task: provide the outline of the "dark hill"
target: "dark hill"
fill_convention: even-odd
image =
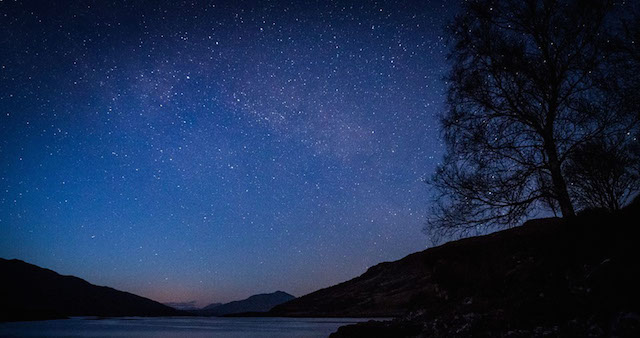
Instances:
[[[400,318],[386,323],[375,322],[342,328],[337,332],[344,336],[368,336],[372,334],[389,336],[420,335],[439,337],[458,336],[535,336],[548,334],[554,336],[573,336],[606,335],[640,328],[640,273],[638,237],[639,206],[637,202],[624,210],[613,214],[600,211],[590,211],[570,220],[554,218],[528,221],[522,226],[483,236],[460,240],[413,254],[394,262],[378,264],[357,278],[304,296],[274,308],[269,314],[275,316],[390,316]]]
[[[54,319],[72,316],[174,316],[187,314],[146,298],[129,293],[102,286],[97,286],[79,278],[71,276],[64,276],[57,273],[16,259],[8,260],[0,258],[0,304],[1,310],[0,321]]]
[[[223,304],[212,304],[207,306],[200,310],[193,311],[193,313],[204,316],[221,316],[233,314],[252,312],[252,313],[267,312],[275,306],[286,302],[296,298],[295,297],[283,291],[278,291],[271,293],[254,295],[246,299]]]

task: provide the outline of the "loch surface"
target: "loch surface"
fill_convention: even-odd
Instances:
[[[104,319],[90,318],[75,318],[59,320],[24,322],[0,323],[0,336],[34,337],[38,336],[71,337],[326,337],[343,325],[370,320],[359,318],[234,318],[212,317],[168,317],[152,318],[129,317],[125,318],[108,318]]]

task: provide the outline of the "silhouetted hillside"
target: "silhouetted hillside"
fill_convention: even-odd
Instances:
[[[74,276],[64,276],[57,273],[16,259],[8,260],[0,258],[0,273],[2,277],[0,283],[0,305],[1,309],[0,321],[52,319],[73,316],[174,316],[187,314],[146,298],[107,287],[94,285]]]
[[[195,314],[206,316],[219,316],[242,313],[253,312],[253,313],[266,312],[270,310],[275,306],[286,302],[296,298],[295,297],[285,292],[279,291],[271,293],[254,295],[246,299],[222,304],[211,304],[200,310],[192,311]]]
[[[410,336],[421,335],[438,337],[461,336],[536,336],[546,334],[568,336],[624,334],[625,330],[638,330],[640,322],[640,274],[638,236],[639,206],[637,202],[632,206],[614,214],[598,211],[587,212],[569,221],[553,218],[528,221],[522,226],[483,236],[460,240],[413,254],[394,262],[378,264],[357,278],[304,296],[274,308],[268,314],[275,316],[392,316],[400,318],[388,323],[374,322],[341,328],[338,336]]]

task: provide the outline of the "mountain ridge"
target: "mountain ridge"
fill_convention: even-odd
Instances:
[[[0,304],[5,311],[0,317],[0,321],[10,321],[56,319],[72,316],[91,316],[110,317],[133,316],[183,316],[188,314],[147,298],[109,287],[95,285],[75,276],[62,275],[52,270],[16,259],[8,259],[0,258],[0,267],[3,277],[0,283]]]
[[[245,299],[222,304],[216,303],[208,305],[199,310],[191,311],[192,313],[203,316],[222,316],[243,313],[253,313],[257,314],[266,312],[270,310],[275,306],[296,298],[294,296],[282,291],[276,291],[272,293],[265,293],[253,295]]]

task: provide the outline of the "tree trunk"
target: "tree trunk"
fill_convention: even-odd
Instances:
[[[545,151],[547,154],[554,192],[562,214],[564,218],[575,216],[575,211],[569,195],[566,183],[562,174],[561,167],[554,141],[547,139],[545,143]]]

